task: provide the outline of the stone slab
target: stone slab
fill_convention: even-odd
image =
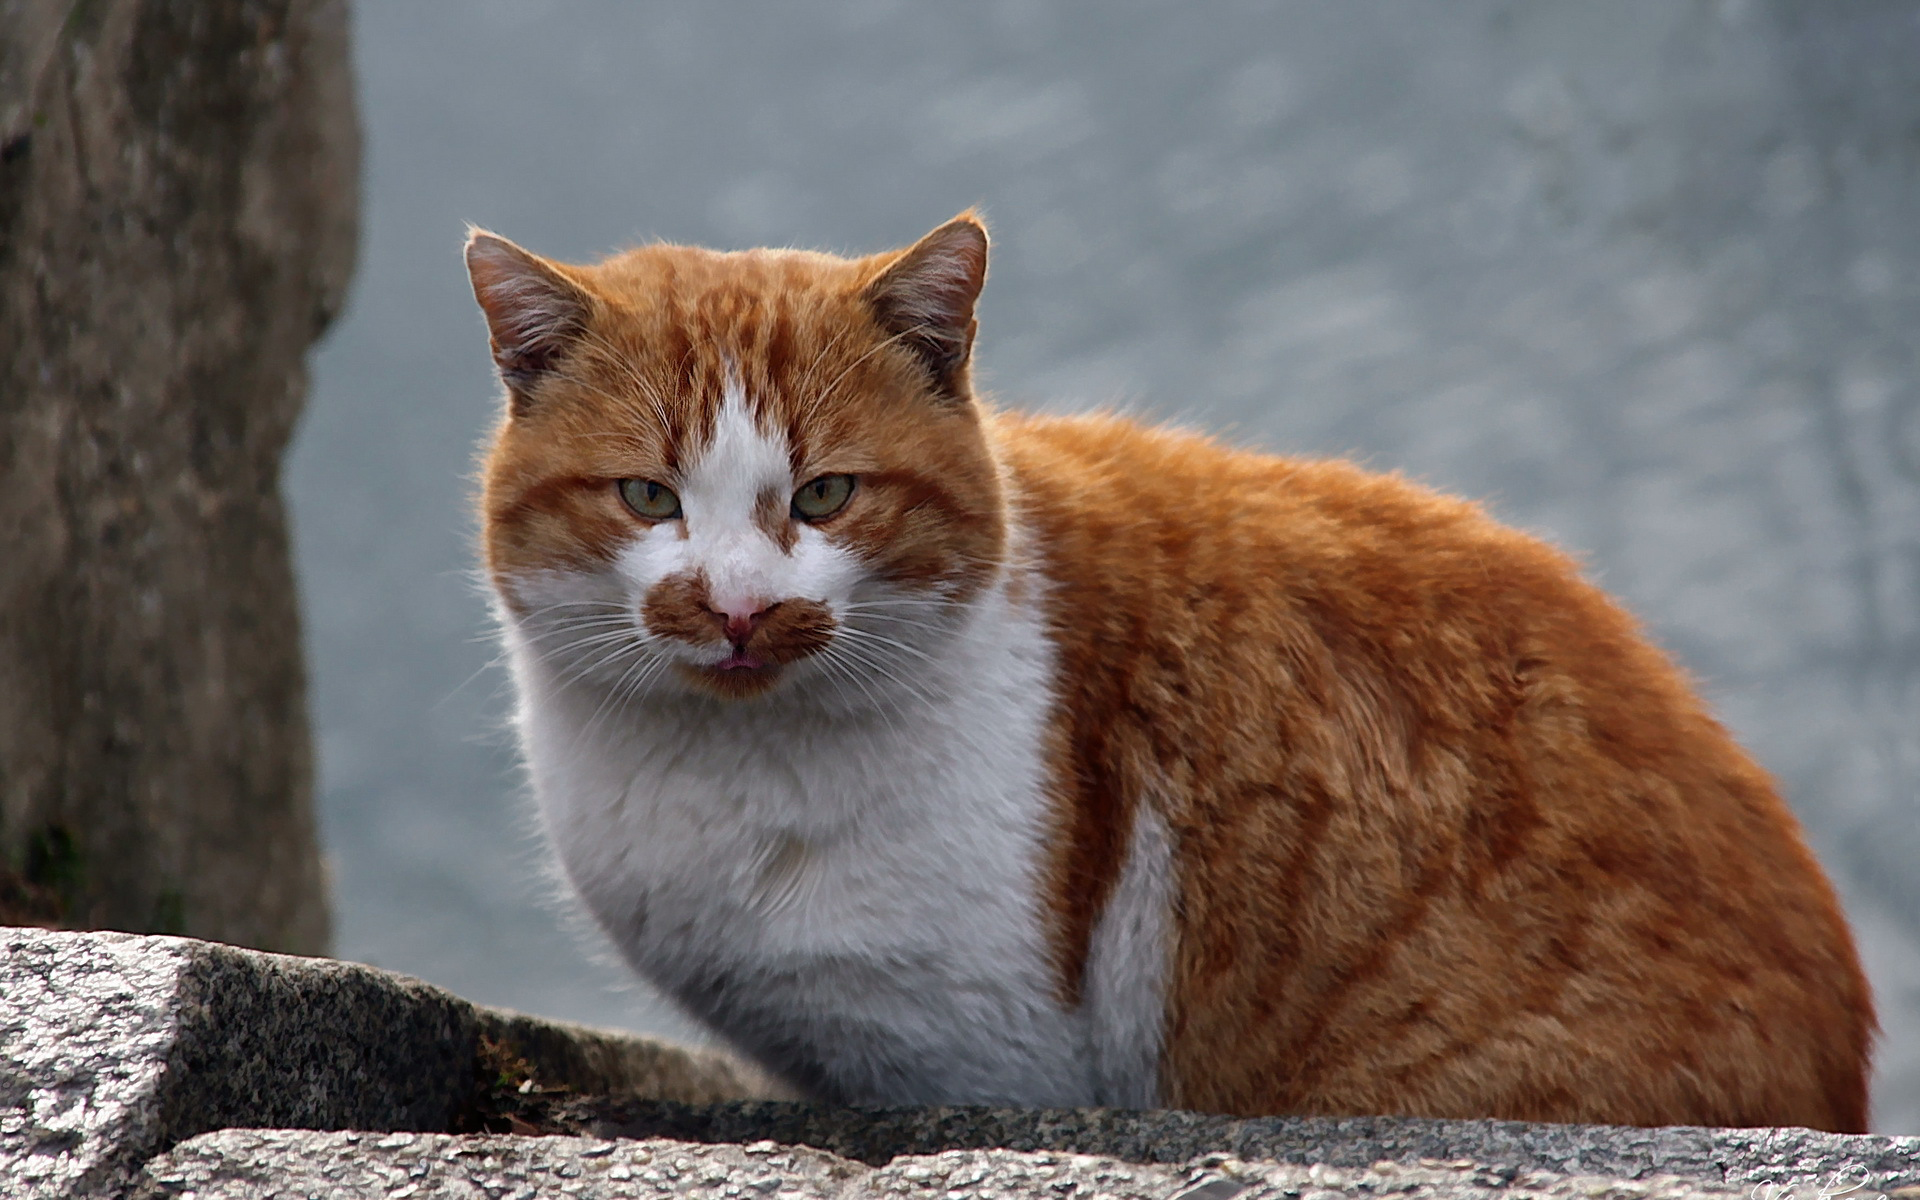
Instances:
[[[671,1097],[688,1102],[780,1094],[763,1076],[722,1055],[484,1009],[417,980],[353,964],[268,954],[177,938],[0,929],[0,1195],[114,1195],[147,1158],[186,1138],[227,1127],[443,1131],[457,1126],[501,1062],[511,1063],[550,1087]]]
[[[830,1108],[799,1103],[758,1101],[698,1105],[582,1097],[560,1100],[533,1121],[564,1132],[602,1137],[655,1138],[718,1144],[766,1141],[813,1147],[874,1165],[902,1156],[981,1148],[1078,1153],[1140,1163],[1176,1163],[1215,1153],[1242,1159],[1361,1168],[1380,1162],[1466,1161],[1524,1171],[1634,1179],[1674,1176],[1747,1189],[1766,1184],[1794,1187],[1839,1173],[1869,1189],[1891,1192],[1912,1187],[1920,1200],[1920,1138],[1830,1134],[1798,1128],[1737,1129],[1612,1127],[1394,1118],[1234,1118],[1179,1111]]]
[[[767,1142],[705,1147],[666,1140],[616,1141],[577,1138],[465,1137],[235,1130],[194,1138],[150,1163],[135,1194],[141,1200],[234,1200],[271,1195],[404,1200],[531,1200],[534,1196],[605,1197],[818,1198],[941,1197],[1142,1200],[1328,1200],[1346,1197],[1405,1197],[1409,1200],[1677,1200],[1738,1195],[1724,1186],[1668,1176],[1630,1181],[1491,1168],[1468,1163],[1381,1164],[1360,1169],[1257,1162],[1217,1154],[1179,1163],[1141,1163],[1084,1155],[1002,1150],[969,1150],[900,1157],[877,1169],[824,1152]]]

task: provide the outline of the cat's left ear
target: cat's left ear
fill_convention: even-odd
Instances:
[[[530,406],[532,389],[556,367],[586,326],[589,301],[579,288],[550,264],[509,241],[476,228],[470,231],[464,254],[475,296],[486,318],[494,360],[507,387],[513,412],[518,416]]]
[[[939,227],[901,254],[863,292],[883,327],[925,363],[940,393],[962,400],[970,396],[968,366],[977,323],[973,312],[986,277],[988,234],[979,217],[970,210]]]

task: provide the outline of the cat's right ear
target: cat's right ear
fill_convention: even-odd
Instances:
[[[522,415],[530,405],[533,388],[554,368],[586,326],[589,302],[579,288],[545,261],[505,239],[479,229],[471,229],[466,243],[465,258],[475,297],[487,320],[493,357],[509,393],[513,414]]]

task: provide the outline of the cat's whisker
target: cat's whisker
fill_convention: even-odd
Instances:
[[[608,690],[614,701],[614,707],[609,711],[609,716],[624,715],[652,679],[664,665],[665,660],[650,656],[642,656],[635,661]]]
[[[602,612],[547,621],[531,627],[523,626],[522,633],[536,659],[562,667],[568,683],[578,682],[598,674],[626,653],[644,648],[650,637],[625,606],[608,605],[620,611]],[[572,602],[547,606],[547,612],[598,602]]]
[[[878,716],[891,733],[897,734],[899,729],[892,706],[883,702],[853,664],[840,660],[840,654],[834,646],[830,646],[815,657],[838,667],[846,679],[861,691],[868,701],[868,712]]]
[[[842,626],[862,631],[883,632],[890,631],[906,633],[911,636],[913,631],[937,636],[953,634],[958,627],[958,623],[916,618],[905,614],[868,611],[842,612],[838,614]]]
[[[883,676],[917,702],[931,705],[935,699],[918,684],[903,677],[887,666],[878,652],[865,648],[855,641],[850,640],[841,644],[844,648],[843,653],[849,661],[848,665],[863,667],[875,674]]]
[[[928,597],[900,597],[888,599],[848,600],[839,606],[849,611],[882,610],[896,608],[936,608],[950,610],[954,607],[950,600]]]
[[[940,662],[934,656],[919,648],[868,629],[864,629],[853,625],[842,625],[840,632],[857,641],[867,641],[912,655],[928,663],[936,663]]]
[[[633,408],[632,397],[608,390],[588,379],[573,373],[555,369],[552,373],[554,378],[564,381],[592,394],[629,410]],[[654,416],[661,422],[662,431],[671,429],[665,409],[656,403]],[[636,435],[624,434],[614,436],[628,441],[637,449],[644,449],[647,443]]]
[[[531,610],[521,616],[520,620],[531,620],[552,612],[568,609],[587,607],[605,610],[612,609],[626,611],[627,606],[620,602],[595,599],[553,602]]]
[[[817,413],[820,402],[820,394],[813,391],[813,384],[818,373],[829,357],[849,336],[850,330],[843,328],[811,359],[805,373],[793,390],[796,396],[804,397],[802,412],[809,418]]]
[[[595,360],[606,364],[628,381],[651,407],[651,414],[658,422],[662,433],[670,432],[673,428],[668,405],[658,390],[635,370],[615,348],[589,332],[582,334],[582,339],[602,352]],[[637,411],[633,397],[608,390],[592,380],[573,372],[554,367],[549,372],[552,377],[569,383],[631,412]],[[644,448],[646,443],[634,435],[626,435],[637,448]]]
[[[433,711],[437,711],[454,697],[470,686],[483,675],[508,663],[509,657],[506,651],[502,650],[495,654],[434,703]],[[470,639],[470,641],[492,640],[493,634]]]
[[[596,329],[584,328],[576,332],[576,342],[586,346],[597,352],[593,360],[605,364],[638,386],[647,387],[648,383],[635,366],[631,355],[621,350]]]
[[[584,682],[594,677],[629,654],[637,654],[641,648],[629,641],[623,640],[617,644],[602,648],[590,661],[580,661],[555,655],[547,656],[545,661],[560,670],[562,681],[570,685]]]
[[[569,685],[583,684],[619,663],[632,651],[628,650],[609,654],[593,663],[561,674],[562,681]]]
[[[829,356],[846,340],[850,330],[841,327],[810,359],[806,359],[806,370],[797,383],[793,385],[793,397],[814,397],[814,376],[820,375],[820,368],[827,361]],[[812,414],[812,407],[804,407],[804,413]]]
[[[625,669],[617,680],[608,688],[591,716],[584,726],[580,736],[582,741],[589,741],[604,718],[616,712],[625,712],[632,696],[628,693],[629,680],[633,680],[636,685],[642,685],[651,673],[650,669],[655,662],[664,662],[664,659],[655,659],[640,654],[634,663]]]
[[[924,599],[910,598],[898,600],[870,601],[851,600],[836,604],[836,611],[850,615],[876,615],[903,620],[918,619],[905,614],[931,614],[953,618],[956,623],[962,615],[950,600],[930,598]]]
[[[588,330],[583,333],[587,340],[603,352],[605,361],[609,363],[637,389],[652,406],[653,414],[659,421],[663,432],[671,430],[673,426],[667,402],[658,389],[638,372],[627,355],[623,354],[597,333]]]
[[[640,640],[629,630],[609,630],[558,641],[549,639],[537,642],[529,642],[529,649],[542,660],[556,663],[577,664],[590,655],[596,656],[608,648],[640,644]]]
[[[842,668],[828,653],[814,655],[810,662],[818,674],[819,678],[833,687],[835,695],[843,705],[851,710],[855,706],[854,699],[846,690],[841,678]]]
[[[849,715],[852,720],[871,724],[875,721],[890,736],[898,736],[900,729],[899,721],[892,706],[885,704],[852,664],[836,660],[835,665],[840,678],[845,681],[839,691],[849,699]],[[857,698],[847,691],[849,686],[858,693]]]
[[[541,615],[528,618],[521,623],[523,627],[531,626],[543,629],[562,629],[584,624],[597,624],[613,621],[633,622],[634,614],[624,606],[604,608],[590,608],[575,612],[550,611]]]
[[[569,435],[572,441],[592,441],[607,442],[624,449],[637,457],[648,453],[655,445],[648,440],[631,433],[593,432],[582,432]]]
[[[669,661],[663,658],[654,658],[648,667],[628,685],[626,696],[622,703],[623,712],[635,701],[639,699],[643,693],[668,667]]]
[[[527,640],[542,654],[558,654],[573,650],[581,650],[611,642],[639,640],[637,632],[625,624],[604,628],[577,630],[557,630],[534,634]]]
[[[570,643],[546,652],[547,661],[572,668],[577,677],[584,678],[593,675],[608,663],[628,652],[639,648],[638,642],[633,637],[609,635],[598,639]]]
[[[834,396],[839,386],[856,369],[886,348],[900,342],[915,331],[908,328],[879,341],[869,348],[840,372],[830,384],[818,394],[818,398],[810,412],[816,410],[825,404],[828,398]]]
[[[844,624],[867,630],[876,626],[923,630],[938,634],[951,634],[958,627],[957,622],[946,622],[922,620],[881,609],[854,609],[843,607],[839,612]],[[855,618],[869,623],[860,624]]]
[[[919,595],[903,595],[892,599],[850,599],[842,604],[851,609],[952,609],[952,600],[928,594],[926,598]]]
[[[577,634],[596,633],[606,631],[625,631],[637,635],[642,632],[637,624],[627,617],[603,617],[557,624],[551,624],[522,631],[523,635],[537,641],[551,641],[557,638],[564,638]]]

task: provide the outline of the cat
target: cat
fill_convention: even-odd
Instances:
[[[973,393],[970,366],[989,237],[969,212],[903,250],[852,259],[805,251],[642,246],[592,266],[558,264],[475,229],[465,255],[506,399],[483,469],[483,549],[517,697],[516,726],[540,816],[569,884],[634,969],[805,1095],[841,1103],[1173,1107],[1236,1114],[1383,1114],[1560,1122],[1865,1129],[1872,1003],[1835,896],[1774,789],[1632,621],[1558,552],[1461,501],[1341,462],[1289,461],[1109,416],[1033,416],[992,408]]]

